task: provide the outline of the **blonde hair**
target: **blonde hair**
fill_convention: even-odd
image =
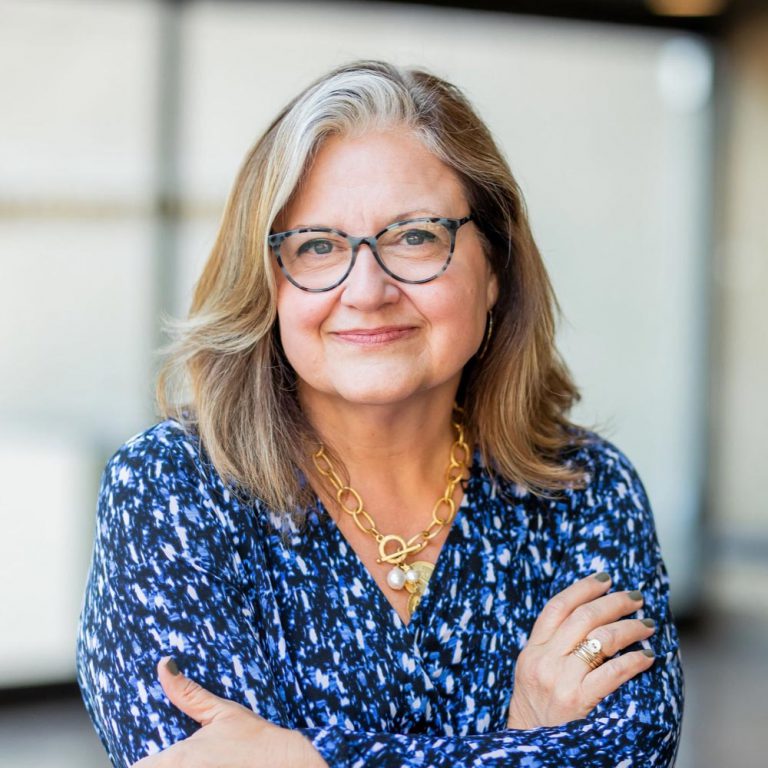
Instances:
[[[303,523],[303,509],[314,497],[301,475],[308,470],[309,450],[319,439],[298,405],[295,375],[281,349],[276,328],[276,285],[267,238],[274,222],[291,197],[325,137],[400,125],[414,132],[434,154],[460,177],[500,288],[493,312],[493,332],[483,358],[476,355],[465,367],[459,395],[465,411],[466,427],[481,450],[485,466],[537,495],[583,484],[583,472],[564,458],[568,449],[587,441],[586,433],[568,420],[567,413],[580,396],[554,344],[557,301],[529,227],[522,195],[490,132],[456,87],[424,71],[399,69],[387,63],[363,61],[343,66],[316,81],[286,106],[246,156],[228,199],[216,242],[197,283],[187,320],[167,322],[173,338],[158,377],[156,394],[160,416],[175,419],[197,434],[220,478],[247,497],[260,500],[272,510]]]

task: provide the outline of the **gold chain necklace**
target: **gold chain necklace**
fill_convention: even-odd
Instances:
[[[457,419],[451,421],[457,436],[451,447],[449,461],[445,474],[447,484],[444,493],[436,502],[432,510],[432,520],[429,527],[407,540],[396,534],[383,534],[378,530],[375,522],[365,509],[359,493],[353,487],[343,484],[322,445],[313,455],[313,461],[318,472],[330,482],[334,489],[337,501],[342,510],[351,516],[360,530],[376,539],[379,551],[378,563],[387,562],[394,566],[387,576],[387,584],[397,591],[405,587],[411,596],[408,601],[409,617],[416,610],[434,569],[433,563],[421,560],[406,564],[405,558],[422,550],[455,517],[456,507],[453,497],[456,485],[465,478],[470,454],[461,422]],[[443,519],[439,515],[443,507],[448,511]],[[392,551],[386,551],[394,541],[396,548]]]

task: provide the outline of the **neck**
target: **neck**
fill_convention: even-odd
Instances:
[[[455,392],[453,387],[443,392],[430,391],[429,396],[395,404],[377,405],[363,405],[316,397],[302,399],[302,407],[323,441],[343,463],[351,485],[362,497],[368,510],[376,513],[377,523],[402,529],[405,524],[423,525],[423,520],[414,518],[415,513],[428,510],[445,487],[445,474],[450,448],[456,436],[451,422]],[[327,496],[326,483],[316,476],[312,482],[323,498]]]

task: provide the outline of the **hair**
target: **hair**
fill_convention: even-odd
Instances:
[[[218,235],[195,289],[187,320],[165,320],[173,341],[160,351],[167,355],[158,375],[156,394],[160,416],[174,419],[198,435],[210,461],[223,480],[235,490],[302,525],[305,507],[315,498],[304,478],[309,467],[308,448],[320,440],[300,407],[296,392],[296,377],[281,348],[277,328],[275,275],[267,239],[274,222],[291,198],[325,138],[400,126],[414,133],[434,155],[453,169],[460,179],[500,290],[493,311],[493,332],[483,355],[475,355],[464,368],[458,397],[464,409],[465,427],[479,448],[485,465],[501,476],[538,495],[585,484],[584,470],[566,459],[569,450],[587,441],[588,432],[569,421],[567,414],[580,395],[555,345],[555,316],[561,312],[530,228],[522,194],[491,134],[457,87],[427,72],[376,61],[359,61],[338,68],[311,84],[282,110],[244,159],[226,204]]]

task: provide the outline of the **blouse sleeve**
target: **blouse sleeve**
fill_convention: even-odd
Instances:
[[[114,766],[127,766],[192,734],[199,726],[169,703],[156,678],[156,663],[163,655],[172,655],[186,674],[216,694],[243,704],[276,723],[284,720],[283,704],[275,694],[275,685],[259,631],[258,600],[248,593],[234,527],[201,475],[201,466],[192,460],[189,443],[179,438],[180,431],[156,427],[124,445],[108,463],[102,475],[91,568],[85,594],[77,646],[78,680],[87,709]]]
[[[641,646],[654,648],[656,656],[653,666],[625,683],[605,699],[585,718],[557,727],[501,731],[459,738],[401,734],[349,732],[341,728],[302,729],[329,765],[357,768],[371,764],[399,766],[496,766],[508,768],[562,768],[566,766],[589,766],[593,768],[668,768],[674,765],[679,741],[683,702],[683,679],[677,635],[669,605],[669,581],[661,555],[649,501],[639,476],[625,455],[605,440],[600,442],[591,459],[587,489],[573,493],[569,512],[560,524],[568,532],[552,575],[550,597],[591,572],[605,570],[612,574],[612,590],[637,589],[643,593],[644,605],[633,617],[655,619],[658,631]],[[624,650],[636,650],[640,644]]]

